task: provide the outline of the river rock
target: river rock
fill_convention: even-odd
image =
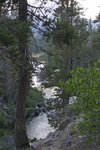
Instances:
[[[41,102],[37,104],[38,108],[45,107],[45,102]]]
[[[60,149],[63,149],[65,147],[71,146],[72,141],[72,137],[71,136],[67,136],[63,141],[61,144]]]
[[[40,112],[41,114],[41,109],[40,108],[36,108],[34,109],[33,110],[33,111],[31,115],[31,117],[34,117],[39,116]]]
[[[60,130],[64,130],[65,127],[66,129],[66,126],[74,120],[76,119],[76,116],[71,116],[73,117],[70,117],[65,120],[60,124],[59,129]]]
[[[54,133],[50,133],[46,138],[41,140],[36,143],[32,143],[34,144],[31,146],[35,147],[35,150],[100,150],[100,141],[100,139],[98,143],[99,145],[95,144],[97,145],[93,145],[93,143],[90,147],[86,142],[85,144],[81,138],[81,140],[79,139],[77,134],[74,134],[70,135],[70,133],[73,123],[76,123],[80,120],[77,118],[75,119],[74,115],[71,119],[70,117],[69,120],[65,121],[64,124],[63,128],[58,128]]]
[[[46,77],[48,70],[47,68],[43,69],[42,68],[41,72],[40,72],[37,74],[39,79],[41,80],[39,81],[44,81]]]

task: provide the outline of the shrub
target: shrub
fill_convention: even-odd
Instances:
[[[33,108],[25,108],[26,116],[27,117],[33,112]]]
[[[44,101],[43,92],[38,90],[37,88],[30,88],[28,92],[26,104],[26,107],[29,108],[35,107],[37,104],[38,103],[42,101]]]
[[[44,96],[42,91],[40,91],[36,88],[34,88],[30,87],[28,91],[26,105],[26,115],[29,116],[29,115],[32,111],[33,107],[34,109],[38,103],[44,101],[44,97],[42,96]]]
[[[99,71],[98,66],[95,62],[95,65],[92,67],[86,68],[81,68],[79,67],[75,70],[71,71],[71,76],[73,77],[64,83],[61,83],[62,87],[66,89],[66,91],[70,93],[72,95],[77,97],[76,107],[80,108],[79,118],[82,117],[83,119],[84,120],[80,122],[76,125],[75,126],[76,130],[78,127],[77,133],[79,130],[79,134],[84,135],[86,135],[87,139],[95,139],[98,137],[100,137],[100,69]]]

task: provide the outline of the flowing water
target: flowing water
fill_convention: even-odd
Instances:
[[[37,138],[38,140],[41,139],[45,138],[50,132],[54,132],[54,128],[51,127],[49,123],[47,118],[47,114],[45,113],[40,114],[38,117],[34,117],[31,121],[27,121],[27,134],[29,139],[32,139]],[[44,97],[47,99],[52,98],[50,97],[55,97],[53,96],[54,88],[48,88],[42,91],[46,94],[45,95]],[[34,84],[33,87],[35,87],[41,90],[41,83],[38,78],[37,75],[33,75],[33,76],[32,80]],[[40,70],[41,69],[38,69],[38,73]]]
[[[40,114],[38,117],[35,117],[30,121],[27,122],[27,134],[29,138],[29,139],[33,139],[34,137],[38,139],[38,140],[41,139],[45,138],[50,132],[54,132],[55,131],[54,128],[51,127],[49,123],[47,118],[47,114],[45,113]],[[56,88],[58,87],[54,87],[52,88],[47,88],[42,91],[46,94],[45,95],[44,98],[49,99],[49,98],[53,98],[54,96],[53,94],[55,90],[55,88]],[[37,76],[37,75],[34,74],[32,80],[34,84],[33,87],[35,87],[41,90],[41,83],[43,82],[40,82]],[[76,101],[76,97],[74,96],[72,97],[70,97],[69,100],[69,104],[71,104],[75,102]],[[37,72],[39,72],[41,67],[43,67],[43,65],[40,65],[39,67],[38,65]]]
[[[49,125],[47,117],[47,114],[44,113],[39,116],[34,118],[33,118],[31,122],[29,122],[29,124],[27,126],[27,130],[28,138],[31,139],[37,138],[38,139],[42,139],[46,137],[49,133],[54,131],[54,129]]]

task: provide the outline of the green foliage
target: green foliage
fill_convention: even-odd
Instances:
[[[6,18],[2,18],[2,20],[0,17],[0,23],[1,21],[0,29],[1,33],[0,31],[0,42],[1,44],[0,45],[7,46],[14,45],[16,42],[16,35],[17,31],[16,33],[17,30],[14,28],[12,28],[12,25],[17,27],[18,26],[18,22],[16,21],[12,21],[12,20],[5,17]]]
[[[33,111],[33,107],[34,109],[38,103],[44,101],[43,92],[38,90],[39,89],[35,88],[30,87],[28,91],[26,105],[26,113],[29,117],[29,114]]]
[[[72,116],[77,115],[81,112],[81,108],[79,104],[79,106],[76,106],[76,104],[68,104],[65,110],[65,114],[67,118],[68,117]]]
[[[55,128],[59,127],[60,123],[65,119],[68,117],[75,116],[73,115],[78,115],[81,111],[81,110],[80,106],[77,106],[74,104],[69,105],[71,104],[67,104],[66,99],[65,102],[62,102],[61,98],[59,101],[57,101],[53,99],[52,102],[50,99],[49,102],[47,104],[48,107],[47,108],[48,110],[52,110],[51,111],[48,115],[48,117],[47,115],[50,125],[53,126]]]
[[[51,125],[51,126],[55,127],[55,128],[59,126],[59,125],[65,118],[66,113],[65,112],[67,106],[69,101],[69,94],[62,88],[60,87],[54,91],[56,92],[55,96],[57,97],[53,98],[52,98],[48,100],[46,106],[48,111],[49,109],[50,113],[48,114],[48,118],[49,122]]]
[[[5,132],[1,134],[3,135],[0,136],[0,150],[6,150],[4,149],[10,150],[11,148],[11,150],[15,149],[15,144],[14,135],[14,131],[11,131],[4,129],[5,130],[1,132]]]
[[[37,88],[30,88],[28,92],[27,98],[26,107],[30,107],[28,108],[35,107],[36,106],[38,102],[44,101],[43,92],[38,90]]]
[[[28,141],[32,142],[37,142],[38,141],[37,138],[34,137],[34,138]]]
[[[69,98],[70,94],[63,89],[59,84],[60,79],[64,82],[70,78],[70,72],[74,67],[74,69],[79,65],[81,66],[88,65],[87,60],[88,60],[86,56],[89,56],[85,48],[86,46],[88,36],[87,29],[87,22],[86,20],[79,17],[79,13],[80,7],[79,9],[78,4],[75,0],[73,1],[66,1],[64,0],[59,7],[55,10],[54,17],[55,17],[53,21],[52,20],[53,30],[50,30],[50,35],[53,47],[52,45],[49,50],[51,51],[47,52],[48,59],[49,57],[46,67],[48,72],[47,73],[48,82],[47,82],[43,85],[46,87],[51,87],[55,86],[59,88],[57,89],[56,90],[56,98],[50,100],[48,105],[49,107],[57,112],[57,118],[54,113],[48,115],[49,121],[55,126],[56,126],[64,119],[65,115],[65,111],[69,101]]]
[[[77,129],[78,127],[77,133],[79,130],[79,134],[86,135],[86,137],[90,138],[94,138],[94,139],[98,136],[100,136],[100,100],[100,71],[98,68],[98,66],[96,62],[93,67],[85,68],[81,68],[79,67],[75,70],[71,71],[71,74],[72,78],[65,82],[66,83],[61,84],[64,89],[72,95],[77,97],[77,100],[75,104],[79,109],[80,106],[80,109],[79,118],[83,118],[83,121],[80,121],[76,127]]]
[[[7,119],[5,115],[3,110],[1,108],[0,110],[0,128],[4,128],[6,125]]]
[[[10,117],[11,115],[13,120],[15,117],[16,111],[16,107],[15,103],[13,103],[10,99],[6,104],[7,109],[7,113]]]
[[[53,39],[53,40],[57,42],[69,44],[76,36],[75,28],[70,24],[68,20],[66,21],[67,20],[62,20],[54,24],[57,26],[55,27],[52,33]]]
[[[100,27],[98,27],[98,28],[93,39],[93,48],[96,50],[100,50]]]
[[[0,128],[0,136],[4,136],[5,132],[5,129]]]
[[[33,112],[33,108],[25,108],[26,116],[28,116]]]
[[[32,150],[32,147],[28,147],[28,148],[25,149],[27,150]]]
[[[47,115],[48,119],[50,125],[56,129],[60,124],[61,123],[60,116],[61,118],[60,114],[58,118],[54,113],[51,113]]]

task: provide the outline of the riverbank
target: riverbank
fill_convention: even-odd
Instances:
[[[49,134],[46,138],[33,143],[31,143],[31,146],[35,148],[35,150],[100,150],[100,140],[99,140],[96,142],[89,143],[85,142],[83,137],[73,133],[71,129],[71,128],[74,122],[75,123],[79,122],[79,119],[75,116],[71,117],[70,117],[62,122],[57,130],[54,132],[49,133]]]

